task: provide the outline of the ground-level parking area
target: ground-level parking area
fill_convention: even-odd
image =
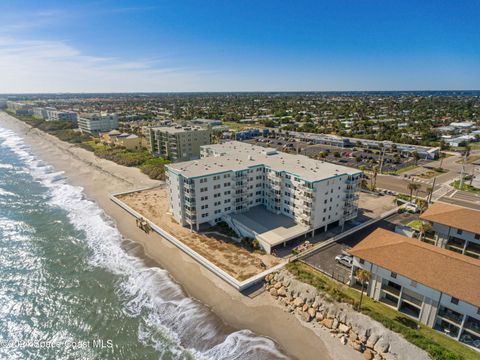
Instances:
[[[245,142],[262,146],[271,147],[284,151],[306,155],[315,158],[320,158],[321,153],[324,160],[333,163],[358,168],[364,165],[368,170],[371,166],[372,161],[379,164],[383,156],[383,165],[382,169],[384,173],[395,172],[414,165],[414,161],[413,157],[394,152],[387,152],[382,156],[380,149],[369,149],[358,147],[353,147],[345,148],[323,144],[314,144],[278,136],[272,139],[261,137],[243,140]],[[425,160],[419,160],[418,165],[426,165],[431,161]]]
[[[362,240],[377,228],[382,228],[393,232],[397,224],[405,225],[414,220],[418,219],[418,215],[406,213],[401,214],[395,214],[383,220],[381,220],[340,240],[320,249],[303,259],[304,262],[341,282],[346,283],[349,278],[351,269],[338,263],[334,258],[338,255],[344,254],[346,250],[354,246]]]

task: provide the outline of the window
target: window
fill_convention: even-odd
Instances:
[[[463,232],[463,230],[459,229],[457,229],[457,234],[461,235]]]
[[[480,240],[480,234],[475,234],[475,236],[474,236],[476,240]]]
[[[215,185],[213,187],[214,191],[215,189],[219,189],[221,185],[219,184]]]
[[[391,272],[391,277],[396,279],[397,277],[397,273]]]
[[[412,280],[410,284],[411,287],[417,287],[417,282]]]
[[[451,298],[451,303],[457,305],[459,303],[459,299],[454,297]]]
[[[362,264],[366,263],[365,262],[364,259],[359,259],[359,263]]]

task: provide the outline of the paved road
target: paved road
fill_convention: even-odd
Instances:
[[[377,228],[382,228],[387,230],[394,231],[396,225],[401,224],[405,225],[418,218],[418,215],[410,214],[395,214],[391,216],[354,233],[315,252],[307,256],[303,261],[340,281],[345,283],[348,279],[350,275],[350,269],[343,265],[339,264],[335,261],[335,256],[341,254],[346,250],[356,245]]]
[[[480,195],[462,191],[455,190],[451,190],[446,194],[438,199],[440,201],[461,206],[468,207],[473,209],[480,210]]]

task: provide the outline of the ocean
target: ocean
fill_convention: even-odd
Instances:
[[[138,245],[122,237],[115,225],[96,204],[85,197],[81,188],[69,184],[63,174],[35,156],[22,139],[10,130],[0,128],[0,359],[260,359],[286,359],[273,340],[257,335],[248,330],[236,330],[229,327],[206,306],[187,296],[166,270],[160,268],[147,259]]]

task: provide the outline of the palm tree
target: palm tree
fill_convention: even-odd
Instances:
[[[419,239],[422,240],[426,233],[430,231],[432,229],[432,225],[428,222],[422,222],[419,228],[419,230],[420,234]]]
[[[410,201],[412,201],[413,191],[417,191],[420,187],[420,184],[414,182],[410,182],[407,187],[410,192]]]
[[[361,294],[358,307],[358,310],[361,311],[361,307],[363,298],[363,294],[365,286],[365,283],[369,281],[370,277],[370,273],[366,270],[362,269],[357,269],[356,272],[356,278],[361,282],[362,286],[361,290]]]

